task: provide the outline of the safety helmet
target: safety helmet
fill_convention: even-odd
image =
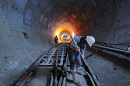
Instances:
[[[95,38],[92,36],[87,36],[85,40],[86,40],[90,47],[95,43]]]

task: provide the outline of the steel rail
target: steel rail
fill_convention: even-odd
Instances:
[[[58,64],[58,60],[59,48],[62,46],[60,45],[57,50],[56,57],[56,61],[54,67],[54,75],[53,86],[57,86],[57,77],[58,73],[57,72]]]
[[[38,65],[38,64],[47,53],[48,52],[54,47],[55,46],[52,47],[45,52],[38,58],[34,61],[36,62],[33,62],[23,75],[21,75],[21,76],[18,80],[14,81],[14,83],[10,86],[20,86],[27,78],[31,76],[32,72],[36,70],[36,68]]]
[[[51,78],[50,85],[53,86],[62,86],[62,85],[66,86],[66,78],[67,72],[71,72],[67,70],[66,71],[67,66],[68,56],[67,52],[64,51],[67,51],[67,47],[63,44],[60,44],[57,49],[56,55],[55,60],[56,58],[54,66],[54,72],[51,73]],[[25,82],[31,75],[33,72],[34,70],[35,72],[38,67],[38,65],[45,55],[51,50],[52,50],[53,47],[51,48],[44,53],[33,63],[21,77],[15,82],[14,83],[12,86],[19,86]],[[90,68],[87,63],[85,63],[84,59],[82,60],[84,68],[86,71],[87,77],[88,75],[92,85],[95,86],[100,86],[100,85],[96,77]],[[61,52],[63,57],[59,59],[59,58],[58,56],[62,57],[61,56],[61,54],[60,56]],[[61,60],[64,62],[62,62],[63,64],[61,65]],[[57,63],[60,62],[59,64]],[[60,60],[59,62],[58,60],[59,60]],[[62,45],[64,46],[61,46]]]
[[[60,79],[58,85],[58,86],[62,86],[64,83],[65,77],[64,73],[65,75],[65,70],[67,63],[68,57],[67,52],[64,52],[66,48],[64,47],[63,46],[62,55],[66,54],[66,56],[64,60],[65,60],[63,63],[63,68],[62,66],[61,73],[62,73],[60,77]],[[62,57],[61,61],[63,59]],[[65,44],[64,46],[66,46]],[[66,51],[67,51],[67,50],[66,49]],[[60,63],[61,63],[61,62],[60,61]]]

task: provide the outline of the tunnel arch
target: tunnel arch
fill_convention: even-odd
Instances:
[[[40,55],[54,45],[54,35],[52,35],[56,30],[58,28],[67,26],[68,23],[68,27],[73,29],[76,34],[74,35],[90,35],[95,36],[96,42],[108,44],[121,49],[128,50],[129,47],[130,31],[129,27],[130,23],[129,9],[130,1],[128,0],[71,0],[21,0],[23,1],[15,0],[1,0],[0,7],[0,62],[0,86],[11,85],[13,81],[15,81]],[[121,82],[119,78],[123,78],[125,80],[121,83],[117,84],[121,86],[125,86],[130,82],[126,80],[129,78],[129,70],[116,64],[119,62],[124,63],[124,60],[121,62],[119,58],[115,58],[113,57],[96,51],[97,54],[90,54],[90,58],[85,61],[90,64],[90,66],[95,72],[99,78],[101,85],[106,86],[114,85],[116,81]],[[109,74],[115,76],[113,81],[110,80]],[[111,69],[115,68],[121,72],[116,71]],[[107,76],[102,78],[102,75]],[[124,43],[126,45],[120,45]],[[87,55],[88,53],[91,51],[87,51]],[[112,62],[108,61],[111,60]],[[111,82],[113,83],[107,83]],[[111,63],[114,62],[116,63]]]

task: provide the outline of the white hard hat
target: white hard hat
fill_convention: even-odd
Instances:
[[[90,47],[95,43],[95,38],[92,36],[87,36],[85,40],[86,40]]]

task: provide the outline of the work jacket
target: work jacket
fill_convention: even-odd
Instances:
[[[86,39],[85,41],[86,36],[76,36],[74,39],[78,47],[80,47],[80,51],[82,55],[84,55],[87,43]],[[76,52],[75,49],[76,46],[74,45],[73,40],[69,45],[69,49],[74,50],[72,51]]]

